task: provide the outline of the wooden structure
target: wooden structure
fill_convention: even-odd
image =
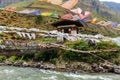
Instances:
[[[59,20],[61,21],[57,21],[51,24],[55,27],[61,26],[72,25],[76,25],[78,27],[87,27],[88,25],[89,24],[85,23],[79,21],[67,20]]]
[[[69,35],[68,37],[66,34],[70,35],[74,35],[74,37],[77,33],[78,35],[78,30],[79,30],[77,26],[75,25],[67,25],[63,26],[58,26],[57,29],[58,33],[60,33],[57,37],[57,41],[60,42],[62,42],[69,39]]]
[[[78,27],[75,25],[68,25],[64,26],[58,26],[57,29],[58,32],[63,33],[73,34],[74,35],[78,33]]]
[[[51,24],[58,29],[56,30],[60,33],[64,33],[62,34],[66,33],[70,35],[74,35],[78,34],[80,28],[84,27],[88,27],[88,25],[89,24],[85,23],[79,21],[67,20],[62,20],[58,21],[54,23]],[[58,42],[62,42],[67,39],[68,41],[68,37],[70,40],[69,36],[64,36],[60,34],[60,35],[57,36],[57,38]]]

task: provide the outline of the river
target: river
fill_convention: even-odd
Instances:
[[[12,67],[4,66],[0,66],[0,80],[120,80],[120,75],[114,74],[81,74],[83,73],[79,74],[76,74],[64,72],[59,72],[46,70],[42,70],[33,68],[24,68]]]

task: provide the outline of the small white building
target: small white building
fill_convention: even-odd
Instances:
[[[78,30],[79,30],[77,26],[75,25],[67,25],[63,26],[58,26],[57,29],[58,33],[59,33],[57,37],[57,40],[60,42],[62,42],[67,39],[64,38],[64,34],[73,35],[74,35],[78,34]]]
[[[53,26],[57,28],[58,34],[57,40],[61,42],[62,41],[63,42],[65,40],[70,40],[74,41],[75,38],[79,31],[80,29],[81,31],[82,27],[85,27],[83,26],[88,27],[88,25],[89,24],[78,21],[68,20],[60,20],[62,21],[58,21],[52,24]]]
[[[75,35],[78,33],[78,27],[75,25],[66,25],[64,26],[59,26],[57,27],[57,31],[62,33],[66,33],[70,34]]]

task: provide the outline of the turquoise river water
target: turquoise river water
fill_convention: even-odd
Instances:
[[[24,68],[12,67],[4,66],[0,66],[0,80],[120,80],[120,75],[114,74],[109,74],[111,73],[107,74],[81,74],[83,73],[79,74],[76,74],[64,72],[60,72],[45,70],[36,69],[32,68]]]

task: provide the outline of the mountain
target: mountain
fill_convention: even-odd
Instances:
[[[119,19],[120,14],[119,14],[116,12],[112,10],[107,6],[103,3],[98,0],[79,0],[79,1],[75,7],[75,8],[79,7],[85,11],[86,10],[87,10],[91,11],[92,15],[92,17],[96,17],[100,20],[105,20],[116,21],[120,22],[120,17]]]
[[[0,10],[0,25],[7,26],[16,26],[20,27],[29,28],[34,26],[35,28],[44,29],[48,29],[52,28],[53,29],[50,24],[47,23],[50,23],[51,21],[53,22],[59,19],[55,19],[50,17],[43,17],[32,15],[20,14],[13,12],[15,13],[13,13],[6,11]],[[59,6],[44,2],[36,1],[38,0],[33,0],[34,1],[29,4],[26,4],[28,0],[26,1],[25,1],[17,3],[10,5],[6,6],[8,7],[9,6],[13,6],[18,7],[17,10],[18,11],[20,11],[26,9],[40,9],[41,12],[47,12],[45,11],[50,12],[55,12],[55,11],[59,14],[61,15],[67,12],[71,12]],[[40,19],[40,20],[37,19],[41,18]],[[35,22],[38,21],[37,23]],[[29,0],[31,1],[33,1],[31,0]]]
[[[0,7],[3,7],[7,5],[19,2],[23,1],[25,0],[0,0]]]
[[[61,20],[59,19],[49,17],[37,16],[33,15],[19,14],[15,12],[13,13],[1,10],[0,11],[0,25],[7,26],[16,26],[26,28],[33,28],[31,27],[47,30],[52,30],[57,28],[52,26],[54,25],[51,25],[51,21],[53,23],[59,22]],[[91,14],[92,19],[93,17],[97,17],[99,22],[101,20],[102,20],[119,21],[120,23],[120,21],[119,17],[117,17],[115,12],[111,10],[106,6],[102,3],[98,1],[100,0],[79,0],[79,1],[75,7],[73,8],[75,8],[79,7],[85,11],[86,10],[87,10],[91,11],[92,15]],[[26,5],[26,1],[17,3],[16,4],[8,5],[9,6],[13,6],[18,7],[17,10],[17,11],[21,10],[19,11],[26,9],[38,9],[42,12],[54,12],[56,11],[60,16],[65,14],[67,13],[71,13],[70,11],[65,9],[60,6],[51,4],[52,3],[41,2],[36,0],[32,0],[34,1],[32,2],[28,5]],[[89,24],[89,25],[82,28],[80,32],[82,33],[89,34],[101,34],[107,36],[118,36],[120,35],[120,31],[112,29],[112,28],[100,26],[100,25],[93,24]]]
[[[116,22],[120,22],[120,17],[119,19],[120,14],[110,9],[109,6],[108,6],[102,2],[101,2],[98,0],[79,0],[79,1],[75,7],[73,8],[75,8],[79,7],[85,11],[86,10],[87,10],[91,11],[92,15],[91,17],[97,17],[99,22],[99,20],[107,20],[115,22],[118,21]],[[27,3],[28,5],[31,4],[31,1],[39,1],[37,0],[24,0],[24,4],[23,2],[19,2],[19,4],[14,4],[11,6],[17,6],[18,7],[22,6],[26,7]],[[35,4],[36,7],[39,3],[39,6],[38,6],[40,10],[44,10],[42,11],[47,10],[49,11],[49,7],[52,8],[50,6],[49,5],[51,4],[46,5],[42,4],[42,6],[40,2],[39,2]],[[59,9],[57,8],[55,8],[53,9],[52,7],[53,10],[52,11],[56,10],[57,9]],[[63,0],[63,2],[65,1],[69,1],[67,0]],[[22,0],[17,0],[20,1]],[[59,8],[60,9],[61,9],[63,8]]]
[[[105,2],[102,2],[112,10],[120,12],[120,3],[110,2],[103,1]]]

